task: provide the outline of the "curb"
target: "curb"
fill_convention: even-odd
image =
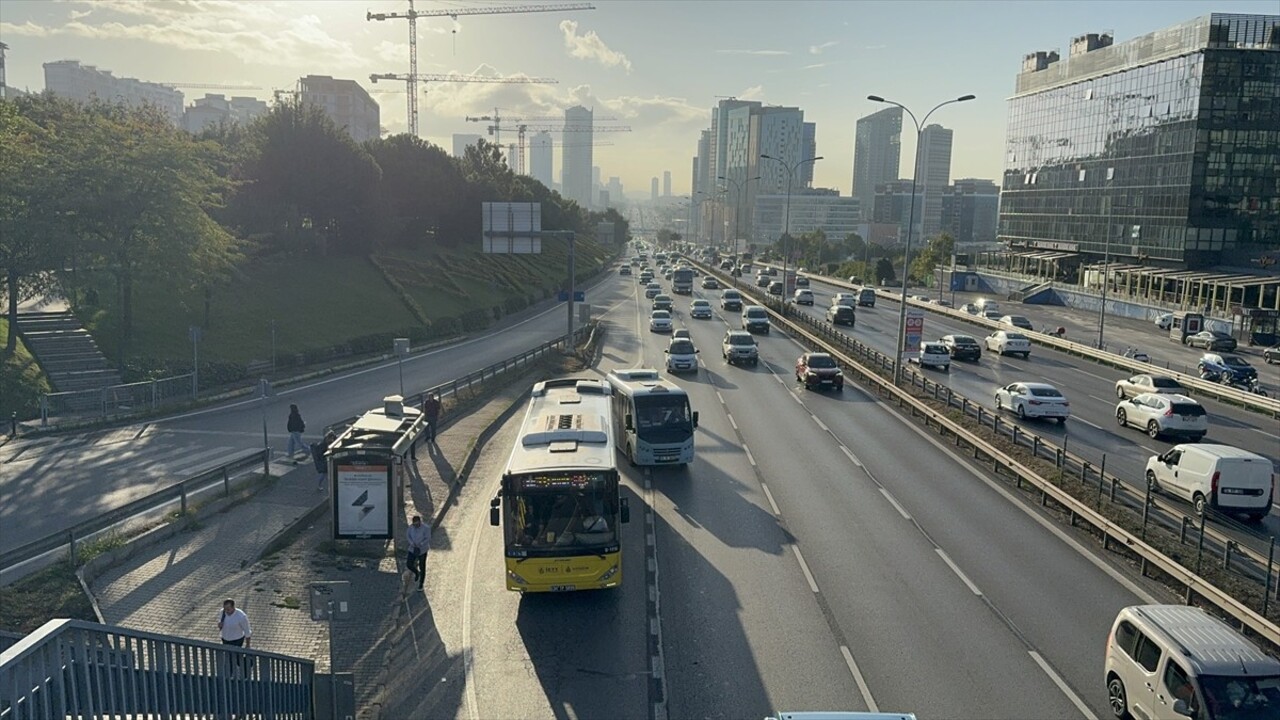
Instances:
[[[309,527],[317,517],[324,515],[326,510],[330,507],[330,500],[327,495],[322,500],[299,516],[273,535],[265,544],[255,557],[255,563],[272,554],[288,546],[294,538]]]

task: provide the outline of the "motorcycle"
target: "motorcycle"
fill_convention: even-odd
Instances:
[[[1123,357],[1141,362],[1152,362],[1148,354],[1136,348],[1129,347],[1123,352]]]
[[[1220,377],[1219,382],[1226,386],[1241,390],[1264,397],[1268,397],[1268,394],[1261,384],[1257,377],[1245,379],[1240,379],[1232,374],[1224,373]]]

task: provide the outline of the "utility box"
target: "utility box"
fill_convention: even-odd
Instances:
[[[334,675],[318,673],[314,675],[313,695],[314,720],[355,720],[356,712],[354,693],[354,674],[349,672],[341,672]]]

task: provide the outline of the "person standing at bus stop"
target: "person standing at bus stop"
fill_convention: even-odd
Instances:
[[[427,441],[431,443],[435,443],[438,423],[441,409],[441,402],[438,393],[432,392],[425,397],[422,406],[422,410],[428,422],[428,426],[424,434]]]
[[[305,423],[296,404],[291,404],[287,424],[287,430],[289,434],[286,455],[290,457],[295,465],[299,464],[297,453],[302,452],[310,456],[309,448],[303,439],[302,434],[305,430]]]

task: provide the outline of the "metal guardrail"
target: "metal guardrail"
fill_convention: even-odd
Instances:
[[[913,415],[919,414],[942,431],[989,458],[994,468],[1014,474],[1020,486],[1025,481],[1041,492],[1042,499],[1052,498],[1071,513],[1073,523],[1079,518],[1102,532],[1104,548],[1116,542],[1145,561],[1159,569],[1192,592],[1199,595],[1275,646],[1280,646],[1280,628],[1250,607],[1148,544],[1143,537],[1134,535],[1001,450],[881,376],[881,372],[892,376],[894,360],[830,326],[801,313],[792,315],[815,331],[811,333],[779,312],[784,304],[781,298],[761,294],[758,288],[728,279],[729,285],[746,286],[745,291],[768,308],[775,321],[797,336],[830,353],[856,372],[882,396],[892,397],[900,407],[909,407]],[[1087,482],[1092,463],[1010,423],[1002,423],[998,415],[911,370],[903,374],[928,393],[931,385],[934,399],[946,400],[948,411],[957,407],[967,414],[971,411],[981,424],[985,413],[996,433],[1006,424],[1016,445],[1030,444],[1037,458],[1050,454],[1060,471],[1067,473],[1078,467],[1082,484]],[[1233,554],[1243,555],[1249,562],[1265,566],[1264,608],[1274,585],[1271,578],[1271,558],[1253,549],[1241,546],[1228,536],[1201,523],[1200,532],[1221,547],[1224,567],[1241,570],[1239,560],[1232,566]],[[1101,467],[1097,471],[1100,503],[1104,487],[1109,501],[1130,487]],[[1172,507],[1160,502],[1147,493],[1135,506],[1152,507],[1167,513],[1174,513]],[[1181,529],[1180,538],[1186,540],[1187,517],[1183,514],[1178,521],[1165,524]],[[700,266],[701,271],[725,277],[722,273]],[[860,363],[858,359],[874,365],[875,371]],[[1149,513],[1143,512],[1144,524]]]
[[[313,692],[315,674],[313,661],[278,654],[190,640],[83,621],[62,619],[52,620],[0,654],[0,720],[47,720],[51,718],[178,717],[252,717],[267,720],[310,720],[314,717]]]
[[[231,495],[231,478],[248,468],[267,465],[271,450],[267,448],[246,453],[229,462],[198,474],[90,519],[72,528],[53,533],[0,554],[0,572],[68,546],[73,565],[76,561],[77,545],[84,540],[127,520],[173,503],[178,502],[183,513],[187,512],[189,496],[219,482],[223,485],[223,497]]]
[[[146,381],[112,385],[107,387],[46,393],[41,396],[40,414],[41,426],[48,426],[49,418],[64,415],[93,415],[99,418],[117,417],[155,409],[164,405],[194,399],[191,373]]]

